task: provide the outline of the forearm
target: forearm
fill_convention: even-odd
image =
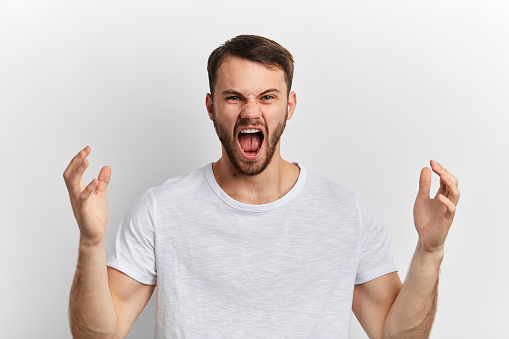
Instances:
[[[436,311],[438,292],[438,286],[440,265],[443,257],[443,251],[432,253],[425,252],[421,247],[419,241],[407,277],[401,289],[386,318],[384,325],[384,338],[429,338]]]
[[[78,260],[76,271],[70,294],[69,315],[71,330],[74,338],[113,338],[117,327],[117,317],[115,307],[109,290],[104,242],[94,245],[87,244],[85,240],[80,240]]]

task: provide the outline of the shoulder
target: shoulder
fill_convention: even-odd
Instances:
[[[359,212],[357,199],[359,195],[354,191],[335,181],[313,171],[308,169],[304,169],[305,178],[305,182],[298,196],[297,202],[306,209],[318,209],[321,211],[325,211],[329,214],[344,216],[348,215],[353,220],[358,218]]]
[[[334,208],[342,210],[346,210],[358,216],[363,223],[372,223],[373,221],[382,222],[375,208],[369,203],[357,192],[348,188],[337,182],[315,172],[310,170],[306,170],[306,184],[304,190],[309,199],[315,199],[329,208]]]
[[[306,190],[309,192],[321,195],[325,198],[329,197],[331,198],[342,199],[351,201],[355,201],[358,194],[354,191],[348,188],[337,182],[326,177],[311,170],[307,169],[306,172]]]
[[[208,186],[206,175],[206,166],[201,168],[200,168],[182,175],[171,178],[158,186],[147,189],[147,194],[151,195],[156,199],[167,198],[171,196],[181,196],[198,190],[199,191],[203,189],[204,185]]]

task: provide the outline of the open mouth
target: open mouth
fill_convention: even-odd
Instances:
[[[264,139],[264,135],[260,129],[252,128],[243,128],[239,133],[237,137],[240,147],[244,154],[248,157],[255,157],[259,154]]]

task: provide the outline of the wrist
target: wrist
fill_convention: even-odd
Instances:
[[[89,249],[104,248],[104,238],[95,239],[91,239],[82,235],[80,235],[79,246],[80,249]]]
[[[445,253],[444,249],[444,245],[438,248],[430,249],[425,248],[422,244],[420,240],[419,239],[416,249],[415,254],[427,261],[437,262],[439,266],[440,265],[443,259]]]
[[[106,262],[105,245],[103,241],[98,242],[91,242],[88,238],[80,237],[79,245],[78,250],[78,260],[76,270],[81,271],[89,272],[92,267],[101,267],[101,270],[106,267]]]

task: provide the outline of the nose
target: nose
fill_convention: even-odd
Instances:
[[[240,117],[244,119],[256,119],[261,117],[262,113],[260,108],[257,102],[253,101],[247,101],[243,107],[241,111]]]

